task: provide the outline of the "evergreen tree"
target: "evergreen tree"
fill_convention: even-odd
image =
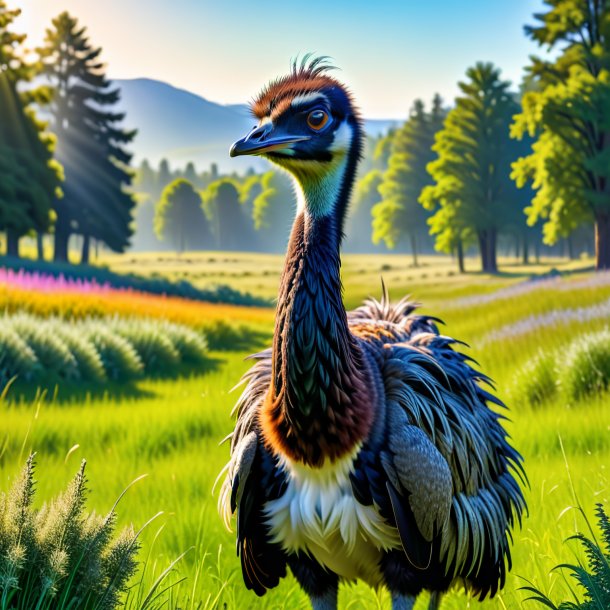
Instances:
[[[155,199],[158,198],[167,185],[173,180],[173,175],[171,170],[167,159],[162,159],[159,165],[157,173],[157,190],[155,194],[156,195]]]
[[[513,150],[509,145],[509,126],[518,106],[509,90],[509,83],[501,80],[499,70],[489,63],[478,63],[467,71],[467,81],[458,83],[463,95],[457,98],[455,107],[448,113],[442,130],[438,132],[434,146],[438,158],[427,166],[435,184],[426,187],[419,198],[425,208],[438,210],[430,222],[437,235],[444,235],[443,239],[461,244],[466,231],[472,231],[477,238],[483,271],[497,273],[496,249],[498,232],[509,223],[515,204],[515,189],[510,177]],[[453,229],[452,222],[459,230]]]
[[[583,222],[595,222],[596,260],[597,269],[610,269],[610,0],[545,0],[547,11],[535,15],[538,24],[526,27],[526,33],[543,47],[560,50],[553,62],[533,58],[529,70],[529,90],[523,97],[521,114],[516,117],[512,133],[519,138],[527,133],[538,138],[530,155],[522,158],[514,166],[514,176],[521,186],[531,179],[537,192],[527,212],[529,221],[544,220],[544,239],[549,245],[568,235]]]
[[[160,200],[155,208],[154,223],[155,232],[158,238],[164,241],[168,240],[173,244],[177,251],[182,252],[186,249],[201,249],[210,242],[210,233],[208,223],[201,207],[202,201],[200,196],[191,183],[183,178],[179,178],[172,182],[164,189]]]
[[[145,158],[141,163],[136,172],[132,183],[134,191],[144,194],[146,194],[152,198],[156,187],[156,175],[149,163]]]
[[[40,232],[48,231],[52,218],[51,210],[55,196],[59,194],[61,168],[53,159],[54,138],[45,131],[45,124],[36,119],[32,106],[35,102],[42,103],[48,98],[48,89],[42,88],[24,90],[23,84],[30,82],[34,74],[34,67],[24,62],[22,46],[26,36],[9,31],[12,23],[21,10],[9,10],[4,0],[0,0],[0,203],[0,230],[5,230],[7,235],[7,255],[19,256],[18,246],[20,237],[33,230]]]
[[[132,247],[141,251],[155,250],[162,246],[154,232],[154,219],[155,207],[154,203],[160,199],[160,193],[157,193],[157,176],[155,171],[151,167],[148,161],[144,159],[136,171],[132,184],[132,189],[134,193],[136,201],[136,207],[134,213],[134,233],[132,241]]]
[[[64,12],[52,21],[52,28],[47,29],[44,45],[39,51],[44,65],[44,72],[56,91],[51,105],[52,127],[58,138],[57,154],[65,170],[64,198],[58,201],[56,207],[57,217],[55,235],[55,261],[66,261],[68,257],[68,243],[70,235],[75,232],[83,235],[82,262],[88,262],[90,238],[95,238],[117,252],[123,251],[129,244],[134,199],[126,190],[132,180],[129,165],[132,156],[123,148],[135,137],[135,131],[127,131],[120,128],[124,115],[110,110],[119,100],[120,94],[105,77],[103,64],[100,60],[101,49],[92,47],[86,34],[86,28],[79,25],[77,20]]]
[[[445,114],[440,96],[436,95],[433,101],[431,113],[427,113],[423,103],[417,99],[411,110],[409,118],[401,129],[396,132],[393,139],[388,160],[388,168],[378,189],[382,200],[373,207],[373,243],[383,240],[389,248],[395,248],[400,241],[408,236],[410,242],[414,266],[418,266],[417,254],[418,250],[417,235],[427,233],[426,219],[431,215],[417,202],[424,187],[432,183],[431,178],[426,168],[435,156],[432,150],[435,135],[442,126]]]
[[[194,186],[198,186],[199,178],[197,173],[193,162],[188,162],[183,173],[183,177],[188,181]]]

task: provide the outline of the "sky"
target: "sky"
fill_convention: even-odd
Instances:
[[[372,1],[350,0],[117,0],[8,0],[9,7],[19,6],[23,12],[15,24],[15,30],[27,33],[29,46],[39,45],[52,18],[66,9],[87,26],[92,43],[103,48],[103,56],[110,78],[153,78],[193,92],[219,103],[243,103],[249,101],[267,81],[286,72],[291,58],[309,51],[330,56],[341,71],[335,75],[350,86],[366,118],[404,118],[415,98],[430,100],[437,91],[450,103],[458,92],[457,83],[475,61],[491,61],[501,68],[503,77],[518,85],[529,55],[543,52],[523,35],[523,28],[542,7],[542,0],[384,0]]]

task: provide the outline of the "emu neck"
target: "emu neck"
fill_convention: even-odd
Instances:
[[[267,442],[277,452],[293,460],[313,466],[322,466],[327,459],[333,461],[354,450],[366,437],[371,423],[372,384],[366,362],[358,342],[350,333],[342,300],[340,273],[340,223],[333,215],[313,216],[306,209],[297,215],[291,234],[279,296],[273,350],[273,372],[271,389],[263,410],[262,423]]]

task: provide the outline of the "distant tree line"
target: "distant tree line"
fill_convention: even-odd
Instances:
[[[369,139],[347,226],[347,251],[411,250],[413,266],[419,264],[418,254],[434,249],[453,254],[461,271],[466,252],[478,251],[484,272],[497,272],[497,253],[511,251],[525,263],[544,248],[573,257],[595,250],[597,269],[610,269],[610,0],[545,0],[545,10],[535,16],[536,25],[525,27],[526,34],[544,48],[555,50],[552,61],[532,57],[519,91],[513,90],[493,64],[480,62],[469,68],[459,86],[460,94],[449,107],[436,95],[429,107],[417,100],[404,124],[379,137]],[[283,251],[294,210],[294,196],[286,175],[276,172],[221,175],[215,165],[200,173],[191,162],[182,169],[171,169],[166,159],[154,168],[144,160],[133,175],[126,147],[136,134],[120,128],[124,116],[112,110],[120,94],[106,79],[99,49],[90,44],[84,27],[66,12],[54,19],[35,62],[25,62],[24,36],[13,33],[10,26],[18,13],[0,2],[0,231],[5,231],[8,254],[17,255],[21,236],[36,235],[42,255],[42,234],[53,233],[56,260],[67,260],[70,235],[82,235],[82,261],[88,261],[92,240],[120,252],[130,244],[138,249],[211,249]]]
[[[516,251],[527,264],[532,246],[537,256],[542,242],[548,246],[565,243],[570,257],[593,246],[592,233],[595,228],[594,246],[597,269],[610,269],[610,38],[610,0],[544,0],[548,10],[536,15],[537,25],[525,27],[526,34],[540,45],[557,51],[554,61],[532,58],[520,92],[511,91],[495,66],[480,62],[467,70],[465,81],[459,83],[461,93],[450,110],[444,110],[437,96],[428,112],[421,101],[415,101],[406,124],[377,141],[372,163],[356,188],[355,207],[360,217],[367,209],[372,215],[373,242],[383,241],[390,249],[409,240],[414,262],[417,266],[418,239],[429,233],[434,236],[436,250],[454,253],[461,271],[465,249],[477,246],[483,271],[497,272],[497,252],[499,240],[514,242]]]
[[[8,9],[5,0],[0,1],[0,230],[6,233],[7,254],[19,257],[19,240],[26,235],[37,235],[39,258],[44,257],[42,236],[52,231],[54,240],[54,260],[62,262],[67,261],[69,239],[74,233],[82,236],[81,260],[88,263],[92,239],[119,253],[129,245],[132,232],[132,212],[136,202],[129,191],[132,175],[129,167],[131,156],[125,148],[136,134],[121,127],[124,115],[113,110],[119,99],[119,92],[105,77],[105,67],[100,58],[101,50],[90,43],[85,28],[66,12],[51,21],[42,46],[33,52],[24,47],[25,35],[12,32],[12,24],[21,11]],[[33,54],[36,60],[25,60]]]
[[[168,161],[163,159],[155,170],[145,159],[135,171],[133,189],[136,199],[134,248],[144,250],[170,248],[178,251],[191,250],[220,250],[280,252],[284,250],[296,204],[290,180],[286,174],[274,171],[257,174],[250,170],[243,177],[237,174],[221,175],[215,163],[206,171],[198,172],[193,163],[188,163],[184,168],[172,170]]]

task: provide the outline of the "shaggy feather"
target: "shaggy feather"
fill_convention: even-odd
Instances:
[[[455,581],[464,582],[482,599],[503,587],[510,564],[509,538],[517,520],[519,524],[526,505],[518,481],[526,482],[520,454],[509,445],[500,414],[488,406],[505,407],[486,387],[492,382],[468,363],[473,360],[455,349],[461,343],[438,332],[438,319],[415,313],[417,305],[406,298],[392,305],[384,285],[381,300],[370,299],[349,314],[343,309],[339,254],[343,222],[361,148],[361,125],[348,93],[326,73],[325,59],[295,63],[289,75],[269,85],[253,105],[253,112],[264,121],[291,110],[291,100],[322,92],[330,103],[340,104],[334,115],[344,121],[330,157],[341,160],[340,173],[328,159],[328,150],[320,161],[291,155],[287,165],[300,183],[303,198],[292,231],[278,300],[273,347],[254,356],[256,363],[244,377],[246,386],[236,406],[237,421],[231,439],[231,455],[219,501],[226,522],[237,509],[237,546],[246,585],[260,595],[278,583],[288,565],[318,607],[335,607],[338,579],[362,578],[374,586],[387,585],[397,608],[425,589],[442,593]],[[336,172],[321,189],[311,187],[312,175],[325,170]]]

